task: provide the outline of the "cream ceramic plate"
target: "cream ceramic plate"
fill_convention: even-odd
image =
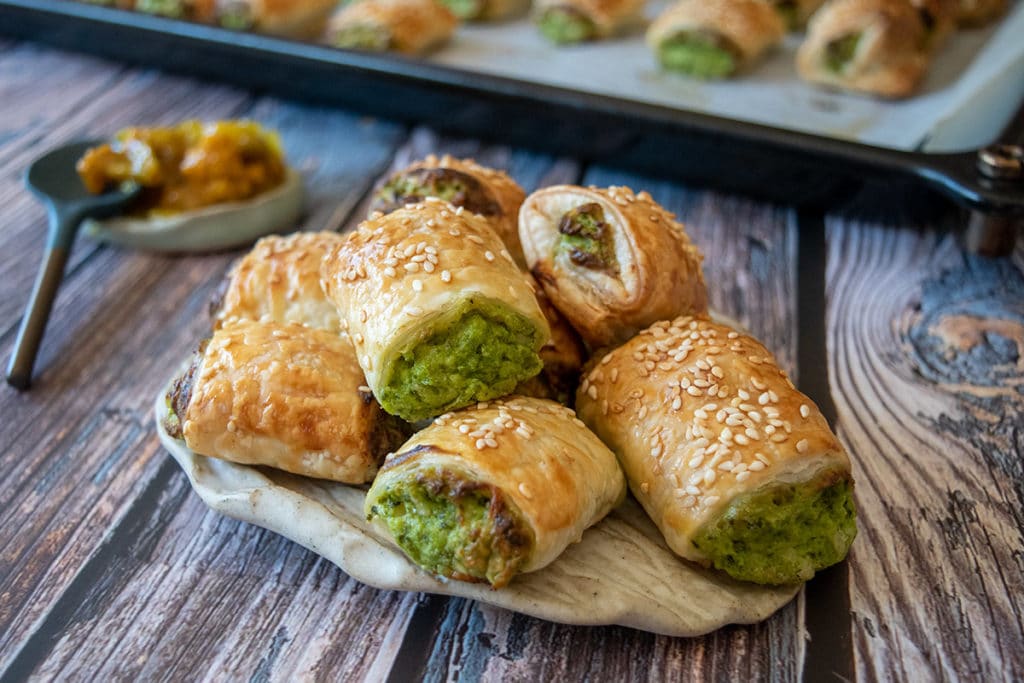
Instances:
[[[226,249],[247,244],[262,236],[291,229],[302,215],[304,194],[301,174],[290,168],[282,185],[246,201],[227,203],[164,217],[150,218],[118,217],[102,220],[88,220],[83,223],[84,234],[99,241],[135,248],[167,252],[193,252]]]
[[[296,476],[266,468],[239,465],[195,454],[166,433],[161,423],[167,406],[163,393],[156,399],[155,414],[160,440],[185,471],[196,493],[215,511],[275,531],[330,560],[356,580],[381,589],[417,591],[465,597],[551,621],[581,625],[617,624],[671,636],[698,636],[732,623],[751,623],[765,619],[796,596],[799,587],[763,587],[737,582],[681,560],[667,548],[660,533],[632,497],[596,526],[586,531],[580,543],[571,546],[552,564],[536,572],[517,576],[508,587],[497,591],[481,585],[439,580],[417,568],[387,539],[379,534],[363,517],[364,488]]]

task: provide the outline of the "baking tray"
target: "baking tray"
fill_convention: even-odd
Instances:
[[[488,138],[692,183],[715,186],[791,204],[811,205],[831,202],[868,179],[925,185],[968,207],[988,214],[1024,215],[1024,183],[990,178],[978,170],[978,148],[942,153],[928,150],[973,136],[979,147],[991,141],[1015,142],[1024,139],[1024,60],[1011,60],[987,75],[970,98],[972,112],[935,112],[945,125],[907,136],[899,150],[865,134],[866,126],[831,129],[804,125],[801,130],[719,115],[721,107],[701,106],[702,97],[683,98],[677,107],[652,98],[623,97],[591,86],[587,91],[538,68],[544,57],[526,58],[530,38],[524,35],[509,44],[520,52],[505,53],[506,61],[522,65],[520,71],[498,69],[478,56],[490,27],[463,27],[456,45],[426,60],[354,52],[61,0],[0,0],[0,34],[232,83],[298,99],[333,104],[394,119],[422,122],[448,132]],[[1009,21],[1024,22],[1024,7],[1019,4],[988,38],[1008,40],[1011,51],[1020,41]],[[580,64],[594,47],[571,48],[574,60]],[[816,90],[819,103],[850,97]],[[693,88],[743,88],[742,79],[734,84],[689,86]],[[966,68],[983,67],[991,60],[974,58]],[[524,70],[539,76],[529,81],[522,78]],[[980,54],[985,44],[967,47]],[[936,95],[926,82],[925,97]]]

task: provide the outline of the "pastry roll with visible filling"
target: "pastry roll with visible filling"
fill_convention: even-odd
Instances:
[[[702,257],[674,216],[659,205],[645,192],[635,194],[625,186],[603,189],[553,185],[529,195],[520,213],[520,236],[531,271],[551,301],[593,349],[620,343],[651,323],[686,313],[702,313],[707,311],[707,296],[701,268]]]
[[[448,41],[457,27],[458,19],[440,0],[357,0],[350,3],[342,5],[330,19],[326,35],[328,44],[341,48],[370,51],[392,51],[412,55],[424,53]]]
[[[322,34],[329,16],[337,4],[337,0],[213,0],[215,7],[214,11],[216,23],[226,28],[238,30],[253,31],[273,35],[296,38],[315,38]]]
[[[465,21],[498,21],[508,19],[523,14],[529,6],[530,0],[440,0],[459,19]]]
[[[780,16],[770,4],[761,0],[681,0],[664,11],[648,28],[646,40],[664,68],[691,76],[708,79],[728,77],[751,65],[771,48],[779,44],[784,36],[786,28]]]
[[[551,330],[551,339],[540,349],[539,353],[543,366],[541,373],[523,382],[515,389],[515,393],[534,397],[551,399],[569,407],[573,402],[580,371],[586,359],[586,352],[582,342],[575,331],[549,300],[540,286],[533,282],[538,302]]]
[[[344,237],[334,232],[299,233],[287,236],[270,236],[260,239],[249,253],[235,264],[226,277],[210,308],[215,329],[238,320],[268,320],[284,323],[294,322],[337,333],[341,328],[337,307],[323,292],[320,282],[321,263],[328,253],[344,241]]]
[[[1007,0],[956,0],[955,5],[955,14],[957,23],[962,26],[972,27],[989,23],[1004,14],[1007,8]]]
[[[579,541],[585,529],[601,520],[625,497],[625,481],[612,452],[564,406],[537,398],[513,397],[442,416],[414,436],[385,461],[365,500],[366,517],[384,530],[414,563],[433,574],[458,580],[489,583],[494,589],[505,586],[517,574],[537,570],[553,562],[569,544]]]
[[[577,395],[578,416],[615,452],[625,471],[632,492],[662,532],[670,548],[681,557],[720,569],[736,579],[764,584],[785,584],[807,580],[817,571],[844,559],[856,533],[851,467],[847,454],[814,403],[794,387],[767,349],[754,338],[704,318],[684,317],[657,323],[604,357],[585,375]]]
[[[914,6],[904,0],[832,0],[813,16],[809,24],[807,37],[797,52],[797,71],[802,78],[811,82],[888,97],[905,97],[913,92],[923,77],[928,63],[927,46],[928,41],[924,26]]]
[[[264,465],[297,474],[354,484],[366,483],[373,478],[384,455],[407,435],[400,422],[383,412],[366,386],[350,341],[336,334],[291,323],[239,321],[218,330],[201,346],[188,370],[175,382],[168,396],[168,414],[165,424],[170,435],[184,439],[188,448],[199,454],[248,465]]]
[[[138,12],[171,18],[207,23],[214,17],[214,0],[133,0],[131,8]],[[117,6],[122,6],[122,2],[117,2]]]
[[[321,272],[324,290],[337,306],[354,343],[369,386],[386,411],[416,422],[479,401],[509,394],[519,382],[537,374],[543,367],[538,352],[551,335],[530,283],[485,219],[434,197],[363,222],[325,261]]]
[[[440,158],[429,154],[425,159],[416,162],[390,176],[375,192],[369,211],[387,214],[403,206],[418,203],[428,197],[437,197],[487,219],[520,267],[526,267],[518,232],[518,213],[526,195],[522,187],[506,173],[480,165],[471,159],[458,159],[446,154]]]
[[[823,5],[825,0],[765,0],[771,4],[782,20],[786,28],[790,31],[797,31],[802,29],[815,11]]]
[[[642,22],[645,2],[641,0],[538,0],[535,6],[535,20],[542,34],[556,44],[569,44],[604,39],[623,32],[629,28]]]

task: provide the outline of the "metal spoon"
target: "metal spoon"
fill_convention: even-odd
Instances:
[[[63,277],[65,265],[80,224],[85,218],[110,216],[117,213],[138,195],[138,188],[128,191],[112,191],[99,195],[90,194],[83,185],[75,169],[76,163],[88,149],[103,143],[95,141],[84,141],[69,144],[53,150],[36,160],[26,172],[26,185],[48,207],[49,227],[46,249],[36,281],[20,327],[6,374],[7,383],[20,390],[27,389],[31,382],[32,370],[55,296]]]

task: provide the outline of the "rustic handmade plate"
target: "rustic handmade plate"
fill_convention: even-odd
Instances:
[[[100,220],[86,220],[82,226],[86,235],[99,241],[145,250],[167,252],[198,252],[225,249],[248,244],[263,235],[290,230],[302,215],[304,196],[302,174],[290,168],[286,177],[280,186],[245,201],[223,203],[205,208],[167,216],[142,219],[124,216]]]
[[[193,488],[208,506],[222,514],[275,531],[330,560],[356,580],[381,589],[415,591],[466,597],[550,621],[581,625],[616,624],[670,636],[698,636],[732,623],[754,623],[768,617],[795,597],[799,586],[765,587],[737,582],[679,559],[667,548],[660,533],[632,497],[583,535],[582,541],[569,547],[554,563],[536,572],[517,576],[508,587],[497,591],[477,584],[438,580],[410,563],[398,549],[363,517],[364,488],[297,476],[267,468],[240,465],[198,455],[165,431],[162,422],[166,413],[165,392],[156,397],[155,414],[159,438],[187,475]]]

